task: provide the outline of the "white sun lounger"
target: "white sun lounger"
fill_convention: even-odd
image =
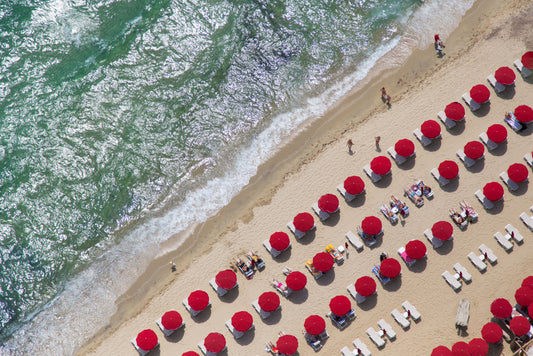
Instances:
[[[345,235],[345,236],[348,240],[358,251],[362,250],[364,246],[360,239],[351,231],[348,231]]]
[[[507,186],[510,191],[515,191],[519,188],[518,184],[510,179],[506,171],[500,173],[499,177]]]
[[[179,329],[185,325],[185,323],[183,320],[182,323],[177,329],[171,330],[167,329],[163,326],[161,322],[162,318],[159,318],[156,322],[156,323],[165,336],[169,336]]]
[[[477,190],[475,193],[476,198],[481,202],[485,209],[490,209],[494,208],[494,203],[488,199],[486,198],[481,190]]]
[[[463,280],[466,282],[470,282],[472,279],[472,278],[471,274],[467,271],[465,267],[464,267],[459,263],[455,263],[457,264],[454,264],[453,268],[457,273],[461,275]]]
[[[301,231],[295,228],[295,227],[292,221],[291,221],[287,223],[287,226],[297,239],[299,239],[303,238],[306,234],[306,232]]]
[[[523,211],[520,215],[520,218],[527,227],[532,231],[533,231],[533,217],[530,216],[524,212]]]
[[[156,346],[151,350],[146,351],[146,350],[141,349],[137,344],[136,340],[135,338],[131,340],[131,342],[134,347],[138,352],[141,356],[144,356],[151,352],[153,350],[159,347],[159,342],[157,342]]]
[[[210,280],[209,283],[214,290],[216,291],[219,296],[221,296],[225,295],[228,291],[229,290],[219,287],[216,283],[215,278],[214,278]]]
[[[494,237],[499,244],[507,251],[511,250],[513,248],[513,244],[503,235],[502,235],[499,231],[494,234]]]
[[[471,111],[475,111],[479,109],[481,106],[480,104],[473,100],[470,96],[468,92],[466,94],[465,92],[462,96],[463,101],[470,107]]]
[[[442,273],[442,276],[449,285],[456,291],[461,288],[462,284],[460,281],[458,281],[456,277],[446,270],[446,271]]]
[[[442,186],[443,186],[447,185],[450,181],[447,179],[441,176],[437,168],[433,168],[430,172],[437,182]]]
[[[261,309],[261,308],[258,303],[258,299],[251,303],[253,307],[259,315],[260,315],[261,319],[266,319],[271,316],[271,312],[267,312]],[[279,310],[279,307],[278,308]]]
[[[471,262],[479,271],[483,271],[486,270],[487,266],[480,257],[475,254],[474,252],[470,252],[467,256],[468,258]]]
[[[408,267],[411,267],[415,262],[416,264],[416,260],[409,257],[406,252],[404,247],[403,246],[398,249],[398,253],[404,261]]]
[[[339,192],[345,199],[348,202],[352,201],[358,195],[353,195],[347,192],[342,183],[341,185],[337,186],[337,189]]]
[[[347,286],[347,289],[350,294],[356,300],[357,304],[359,304],[363,303],[366,299],[367,298],[363,296],[358,293],[357,292],[353,283]]]
[[[516,68],[524,78],[526,78],[530,76],[533,72],[529,69],[523,66],[523,65],[520,59],[518,59],[513,62],[513,63]]]
[[[346,345],[345,347],[343,347],[340,351],[342,356],[353,356],[356,354],[350,350]]]
[[[468,157],[467,157],[462,149],[459,150],[455,153],[464,164],[466,168],[472,167],[476,162],[477,161],[472,159]]]
[[[370,166],[370,164],[368,164],[364,166],[363,169],[366,175],[375,183],[381,180],[382,176],[374,173],[371,169]]]
[[[387,149],[388,154],[395,160],[398,165],[400,165],[406,162],[407,159],[406,158],[399,155],[397,153],[394,148],[392,146]]]
[[[506,89],[506,86],[496,81],[496,80],[493,74],[492,74],[487,77],[487,80],[497,93],[500,93]]]
[[[431,244],[432,244],[435,249],[440,247],[443,245],[443,241],[438,239],[432,235],[432,233],[431,229],[426,229],[424,232],[425,237],[426,237]]]
[[[409,327],[410,326],[410,322],[398,309],[394,309],[391,313],[391,314],[396,321],[400,326],[405,329]]]
[[[524,159],[528,164],[531,167],[533,167],[533,157],[532,152],[528,152],[528,153],[524,155]]]
[[[396,337],[396,332],[392,329],[391,325],[384,320],[385,319],[380,319],[377,323],[380,328],[385,331],[385,335],[387,336],[389,340],[394,340]]]
[[[327,220],[330,216],[327,212],[323,211],[318,207],[318,203],[315,203],[312,207],[312,209],[315,213],[320,219],[322,221]]]
[[[438,117],[441,121],[445,125],[447,129],[451,129],[456,126],[456,125],[455,121],[450,119],[446,117],[446,115],[444,111],[440,111],[437,115]]]
[[[419,128],[418,128],[413,131],[414,136],[418,139],[418,140],[424,147],[427,146],[432,143],[432,139],[428,138],[429,137],[424,136]]]
[[[523,241],[523,237],[517,229],[511,224],[507,224],[505,227],[506,230],[511,237],[512,232],[513,234],[513,236],[512,236],[517,243],[522,243]]]
[[[488,138],[488,136],[486,132],[484,132],[479,135],[480,140],[485,144],[485,145],[489,151],[496,149],[498,147],[498,143],[496,143]]]
[[[375,344],[378,348],[382,348],[385,344],[385,340],[383,340],[381,336],[378,333],[372,326],[365,331],[370,338]]]
[[[371,353],[367,346],[358,338],[351,343],[356,347],[354,354],[354,355],[358,355],[357,352],[358,349],[360,351],[359,355],[366,356],[371,356]]]
[[[225,324],[228,329],[233,335],[235,339],[237,339],[241,338],[244,334],[244,332],[237,331],[233,326],[231,323],[231,319],[227,321],[226,320]]]
[[[497,257],[492,250],[484,244],[481,244],[478,248],[478,250],[483,254],[479,257],[481,260],[485,260],[485,254],[487,255],[486,260],[488,260],[491,264],[495,264],[497,261]]]
[[[264,241],[263,240],[263,245],[272,256],[272,257],[276,257],[282,252],[272,248],[268,239]]]
[[[409,312],[411,317],[416,321],[420,319],[421,318],[421,314],[418,311],[410,302],[406,300],[402,304],[402,306],[406,312]]]

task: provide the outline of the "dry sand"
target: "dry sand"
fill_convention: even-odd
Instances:
[[[512,66],[512,62],[533,46],[528,29],[532,29],[533,7],[522,1],[478,1],[460,26],[447,41],[446,56],[437,59],[432,48],[418,53],[397,73],[355,94],[366,99],[369,116],[361,115],[361,105],[349,103],[354,97],[344,101],[301,136],[298,143],[315,142],[294,154],[278,155],[275,162],[269,162],[250,185],[256,188],[264,183],[253,199],[235,214],[224,210],[213,223],[223,234],[203,237],[212,244],[201,251],[190,250],[191,264],[166,279],[163,287],[152,288],[148,296],[128,304],[129,313],[122,313],[115,317],[111,325],[80,350],[80,354],[111,355],[137,355],[130,342],[140,330],[152,328],[160,338],[160,354],[176,355],[189,350],[199,351],[196,345],[211,331],[220,332],[226,337],[229,355],[263,355],[266,341],[276,341],[278,331],[298,336],[300,356],[315,354],[302,337],[303,321],[310,314],[326,315],[330,298],[336,295],[349,295],[345,287],[363,275],[373,276],[370,269],[379,262],[379,255],[383,250],[401,261],[402,275],[383,287],[378,281],[377,294],[358,306],[352,298],[358,318],[341,332],[327,321],[330,336],[320,353],[324,355],[338,354],[341,348],[359,337],[375,355],[429,355],[434,347],[480,337],[481,327],[491,319],[490,304],[497,297],[507,297],[514,305],[514,292],[523,278],[532,273],[533,255],[530,251],[533,235],[519,219],[519,214],[529,209],[533,201],[529,183],[523,183],[516,192],[505,191],[504,200],[487,212],[474,197],[474,192],[489,181],[499,181],[498,175],[512,163],[523,162],[524,154],[532,151],[532,127],[518,134],[508,128],[508,143],[484,155],[485,159],[467,170],[454,153],[495,123],[503,123],[503,115],[520,104],[533,104],[533,80],[524,80],[518,73],[515,86],[497,97],[491,87],[491,103],[474,113],[467,109],[465,124],[449,131],[443,130],[441,141],[423,149],[411,132],[427,119],[437,119],[436,114],[452,101],[456,101],[475,84],[487,84],[486,77],[500,66]],[[378,216],[383,220],[384,236],[376,246],[357,252],[351,246],[345,262],[316,282],[305,269],[303,263],[330,243],[337,246],[345,243],[344,234],[358,225],[368,215]],[[285,224],[300,212],[312,212],[311,207],[323,193],[338,194],[335,188],[349,175],[360,175],[366,183],[366,195],[348,204],[341,197],[340,212],[323,223],[316,219],[317,230],[298,242],[289,232]],[[270,281],[274,278],[283,279],[282,270],[285,265],[300,270],[309,277],[306,289],[281,300],[282,309],[267,320],[260,319],[250,304],[264,291],[271,291]],[[239,287],[220,299],[207,283],[220,270],[227,268],[231,257],[255,248],[264,257],[267,267],[250,281],[238,276]],[[479,221],[461,232],[454,224],[454,239],[437,250],[431,249],[422,232],[438,220],[450,221],[447,211],[467,199],[479,213]],[[434,198],[418,209],[409,202],[411,215],[393,227],[379,212],[379,206],[388,202],[391,195],[402,196],[403,190],[417,179],[422,179],[434,189]],[[402,137],[415,141],[416,157],[400,167],[393,162],[392,175],[373,185],[361,168],[377,155],[387,155],[386,150]],[[396,253],[397,249],[416,237],[428,245],[428,258],[409,270]],[[239,310],[249,311],[254,316],[255,330],[236,341],[224,326],[224,322]],[[179,310],[187,326],[167,341],[154,322],[165,312],[172,309]],[[194,289],[207,290],[213,307],[193,319],[180,303]],[[441,189],[428,172],[446,158],[459,163],[459,179]],[[365,334],[367,327],[377,328],[377,321],[382,318],[390,322],[398,337],[379,351]],[[487,245],[498,255],[498,263],[480,274],[465,256],[482,243]],[[422,313],[422,320],[404,331],[389,314],[407,299]],[[286,231],[291,236],[292,248],[273,260],[260,243],[276,231]],[[496,231],[504,232],[506,223],[511,223],[522,232],[526,241],[507,254],[492,237]],[[441,277],[442,271],[449,270],[458,261],[473,275],[471,283],[454,292]],[[459,299],[467,299],[471,302],[469,326],[466,333],[458,334],[454,324]],[[378,88],[384,82],[393,94],[392,106],[388,111],[379,99]],[[505,342],[503,347],[491,347],[491,355],[512,353]],[[249,189],[229,205],[254,197]],[[346,142],[350,137],[355,143],[353,156],[347,153]],[[381,135],[381,151],[376,150],[373,139],[377,135]],[[167,259],[158,262],[165,274],[169,273]],[[321,134],[330,117],[333,129]],[[151,284],[145,280],[137,285]]]

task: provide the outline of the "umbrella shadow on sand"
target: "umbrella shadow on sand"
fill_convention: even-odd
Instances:
[[[523,136],[529,136],[533,131],[533,124],[529,124],[526,128],[522,130],[517,132],[518,135]]]
[[[425,271],[427,264],[427,258],[424,258],[417,260],[415,264],[408,268],[411,271],[415,273],[421,273]]]
[[[425,151],[434,152],[440,149],[441,145],[442,139],[438,138],[440,139],[432,139],[432,141],[429,145],[425,146],[422,146]]]
[[[383,289],[390,292],[396,291],[401,287],[402,283],[402,276],[401,274],[396,277],[391,279],[388,284],[383,285]]]
[[[359,207],[364,205],[366,200],[366,192],[363,192],[363,193],[359,195],[351,201],[349,202],[345,202],[351,207]]]
[[[247,345],[251,344],[254,340],[255,336],[255,327],[254,329],[246,331],[242,337],[234,340],[240,345]]]
[[[374,182],[374,186],[375,186],[378,188],[385,188],[389,187],[392,181],[392,173],[391,173],[384,175],[378,182]]]
[[[466,127],[466,119],[462,121],[456,121],[456,125],[453,128],[445,130],[448,132],[448,133],[454,136],[456,136],[460,135],[465,131]]]
[[[500,156],[504,155],[507,151],[508,146],[507,141],[505,141],[503,142],[498,144],[498,147],[497,147],[491,151],[488,151],[494,156]]]
[[[219,300],[223,302],[224,303],[231,303],[236,300],[239,295],[239,288],[238,286],[235,288],[233,288],[226,293],[225,295],[221,296],[219,296]]]
[[[478,173],[482,171],[484,169],[485,165],[485,159],[479,159],[481,160],[477,160],[475,164],[473,166],[469,167],[465,167],[468,172],[473,173]]]
[[[334,280],[335,278],[335,269],[333,268],[327,272],[320,278],[316,280],[316,283],[322,286],[330,285]]]
[[[408,170],[412,169],[415,165],[416,161],[416,157],[409,157],[411,158],[407,158],[407,159],[404,163],[400,165],[396,164],[397,167],[402,170]]]
[[[501,200],[494,202],[493,201],[494,207],[491,209],[485,209],[485,210],[488,214],[495,215],[501,213],[504,207],[504,199],[501,199]]]
[[[440,188],[444,191],[449,193],[450,192],[454,192],[458,189],[459,181],[459,177],[457,177],[450,180],[449,183],[444,186],[441,185]]]
[[[357,304],[358,307],[363,310],[366,311],[373,309],[377,304],[377,300],[378,298],[377,293],[375,293],[370,296],[366,297],[365,301],[359,304]]]
[[[290,296],[287,299],[293,303],[296,304],[301,304],[307,301],[309,294],[309,293],[306,287],[303,290],[297,291],[292,292]]]
[[[261,319],[264,324],[271,325],[278,324],[281,319],[282,315],[282,309],[278,309],[274,311],[273,311],[268,318],[264,319]]]
[[[312,229],[314,230],[307,231],[305,235],[301,238],[300,239],[296,239],[299,243],[303,245],[307,245],[313,242],[316,236],[316,229]]]
[[[196,316],[191,316],[192,320],[197,323],[203,323],[210,319],[211,313],[211,309],[212,308],[208,307],[199,314]]]
[[[184,327],[182,327],[174,332],[170,335],[169,336],[165,336],[165,338],[168,342],[175,343],[179,342],[183,338],[185,331],[186,326]]]
[[[290,258],[292,254],[292,247],[290,248],[288,248],[285,250],[279,255],[274,258],[272,258],[273,261],[277,263],[286,263]]]
[[[519,188],[517,190],[513,191],[509,190],[509,194],[510,193],[515,196],[520,196],[526,194],[528,190],[529,183],[528,182],[518,183]]]
[[[477,117],[483,117],[490,113],[490,107],[491,109],[490,102],[489,102],[485,104],[481,104],[481,106],[478,110],[474,111],[471,111],[472,114]]]
[[[331,213],[329,218],[325,220],[321,221],[323,225],[327,226],[332,227],[338,224],[340,217],[341,212],[339,211],[335,213]]]
[[[452,239],[446,241],[445,242],[444,240],[442,246],[436,249],[433,249],[440,255],[448,255],[453,249],[454,244],[454,240]]]
[[[506,89],[501,92],[496,94],[499,98],[507,100],[512,100],[514,97],[516,93],[515,86],[514,84],[511,85],[506,87]]]

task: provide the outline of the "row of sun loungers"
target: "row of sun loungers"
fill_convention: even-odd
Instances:
[[[507,251],[509,251],[513,248],[513,244],[503,235],[502,235],[499,231],[494,234],[494,237],[499,244]]]
[[[532,231],[533,231],[533,216],[529,215],[524,212],[520,214],[520,218],[527,227]],[[531,209],[529,210],[533,211],[533,206],[529,208]]]
[[[453,268],[458,275],[459,273],[460,278],[466,282],[468,283],[471,282],[472,278],[471,274],[467,271],[465,267],[464,267],[459,263],[455,263],[457,264],[454,264]]]
[[[453,275],[448,271],[446,269],[446,271],[441,274],[443,275],[441,275],[450,286],[456,291],[457,291],[462,287],[462,283]]]

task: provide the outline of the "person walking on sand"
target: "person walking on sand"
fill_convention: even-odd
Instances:
[[[383,101],[389,106],[390,106],[390,102],[391,98],[390,95],[388,95],[385,88],[383,86],[381,89],[381,96]]]
[[[348,151],[351,155],[352,151],[352,146],[354,145],[352,140],[350,138],[347,142]]]
[[[375,142],[376,148],[378,148],[379,150],[380,136],[376,136],[378,137],[375,137]]]

